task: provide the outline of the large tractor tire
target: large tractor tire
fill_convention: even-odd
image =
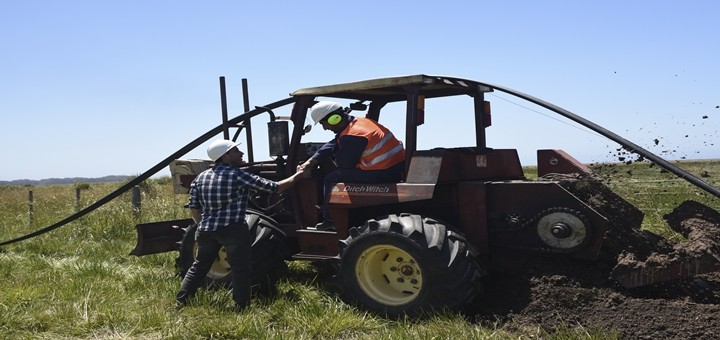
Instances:
[[[404,316],[419,316],[424,313],[442,309],[461,311],[471,303],[482,293],[481,277],[486,273],[477,260],[477,253],[463,236],[455,232],[439,221],[413,214],[400,214],[370,220],[360,227],[351,228],[348,239],[340,241],[341,262],[340,273],[346,299],[360,307],[380,315],[394,318]]]
[[[290,255],[286,241],[286,235],[277,226],[277,222],[266,216],[254,210],[247,210],[246,215],[246,221],[254,238],[252,245],[252,286],[254,292],[267,293],[272,291],[277,281],[287,269],[286,259]],[[218,253],[218,257],[213,264],[205,279],[205,285],[216,286],[230,287],[232,280],[230,273],[230,268],[224,246]],[[194,238],[197,225],[191,225],[186,231],[180,245],[180,255],[175,261],[182,278],[195,260],[196,252],[196,243]]]

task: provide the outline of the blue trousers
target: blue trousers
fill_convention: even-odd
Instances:
[[[250,304],[251,284],[251,246],[252,242],[249,227],[244,223],[231,224],[216,231],[196,231],[195,239],[197,244],[197,253],[196,258],[191,267],[186,273],[176,298],[179,303],[183,304],[194,295],[196,291],[202,284],[213,263],[217,259],[219,250],[224,246],[227,253],[227,260],[231,268],[232,282],[232,296],[238,308],[243,308]]]

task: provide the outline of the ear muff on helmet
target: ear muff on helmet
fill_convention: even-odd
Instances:
[[[338,114],[339,113],[335,113],[330,115],[326,118],[327,123],[332,126],[338,125],[342,120],[342,115]]]

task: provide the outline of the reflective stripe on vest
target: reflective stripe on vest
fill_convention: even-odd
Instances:
[[[381,162],[386,160],[395,155],[402,152],[403,150],[403,146],[401,142],[399,144],[392,149],[385,153],[377,156],[370,161],[369,162],[361,161],[361,164],[365,166],[366,167],[370,167]]]
[[[351,121],[348,127],[338,135],[338,139],[343,136],[348,135],[364,137],[369,141],[361,156],[360,162],[357,167],[364,170],[379,170],[386,169],[399,163],[404,160],[404,149],[402,143],[394,137],[392,133],[387,129],[373,120],[366,118],[356,117],[355,120]]]

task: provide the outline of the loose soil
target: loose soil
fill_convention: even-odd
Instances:
[[[611,226],[598,259],[594,261],[575,260],[561,255],[533,255],[522,271],[515,274],[491,273],[485,281],[485,293],[472,313],[477,322],[488,327],[500,327],[521,332],[535,332],[538,326],[551,333],[556,330],[580,329],[591,334],[599,333],[624,339],[716,339],[720,334],[720,273],[716,272],[634,288],[625,288],[614,277],[638,268],[660,268],[676,265],[684,259],[703,259],[714,265],[720,262],[720,213],[694,201],[686,201],[665,217],[670,227],[687,238],[687,242],[676,243],[649,232],[639,230],[643,214],[610,191],[596,178],[573,178],[565,176],[561,178],[552,178],[609,218]]]

